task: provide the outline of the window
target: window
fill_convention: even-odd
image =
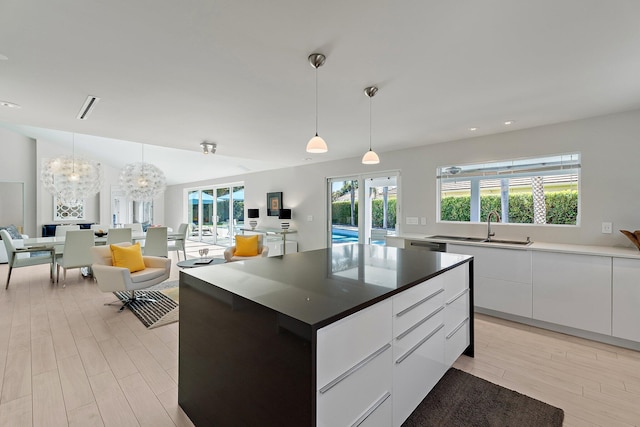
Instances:
[[[579,225],[580,154],[574,153],[536,158],[505,161],[481,164],[455,165],[444,166],[437,168],[437,179],[439,191],[438,221],[467,222],[486,222],[489,212],[497,211],[503,223],[567,225]]]

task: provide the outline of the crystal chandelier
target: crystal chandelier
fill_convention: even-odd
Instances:
[[[144,144],[143,146],[142,162],[133,163],[125,165],[120,174],[120,184],[122,189],[128,198],[135,201],[151,201],[165,190],[166,185],[166,181],[164,173],[154,165],[144,162]]]
[[[101,166],[98,162],[81,158],[76,158],[75,153],[75,134],[73,140],[73,156],[63,156],[51,159],[43,159],[41,167],[41,174],[40,178],[44,188],[66,205],[71,206],[75,206],[82,203],[83,199],[93,196],[99,192],[102,184],[103,174]]]

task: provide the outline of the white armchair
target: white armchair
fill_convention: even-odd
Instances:
[[[120,311],[124,310],[130,304],[137,300],[154,302],[155,300],[147,298],[143,295],[138,295],[134,292],[160,283],[169,278],[171,266],[171,260],[167,258],[148,256],[143,256],[143,260],[145,265],[145,269],[137,272],[131,273],[128,268],[117,267],[112,265],[112,258],[110,246],[106,245],[104,246],[95,246],[91,248],[93,260],[92,268],[94,277],[97,281],[99,289],[104,292],[130,292],[130,298],[124,301]],[[119,246],[131,246],[131,243],[120,243]]]
[[[240,256],[236,254],[236,246],[231,246],[225,249],[224,253],[224,257],[226,262],[230,262],[243,260],[255,258],[260,257],[268,257],[269,248],[263,244],[263,237],[260,233],[258,236],[258,244],[257,255],[253,256]],[[236,236],[237,238],[242,236]]]
[[[8,263],[8,257],[5,245],[0,243],[0,264],[4,264]],[[23,239],[29,238],[29,235],[22,234],[22,239],[13,239],[13,243],[16,249],[24,248]],[[20,254],[16,256],[19,258],[29,257],[29,254]]]

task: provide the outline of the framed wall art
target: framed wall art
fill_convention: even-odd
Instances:
[[[271,192],[267,194],[267,216],[278,216],[281,208],[283,207],[282,203],[283,197],[283,192]]]

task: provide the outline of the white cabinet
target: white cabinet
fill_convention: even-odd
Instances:
[[[465,254],[474,256],[474,268],[475,272],[474,289],[474,306],[530,318],[532,314],[532,279],[531,252],[526,250],[516,250],[452,244],[447,244],[447,252]]]
[[[443,275],[440,275],[393,297],[393,389],[394,395],[393,426],[400,426],[407,418],[446,371],[444,359],[444,323],[445,319],[444,300],[445,293]]]
[[[620,338],[640,342],[640,260],[636,259],[613,258],[613,315],[612,336]]]
[[[383,397],[392,393],[392,372],[390,368],[392,363],[391,339],[392,333],[392,300],[388,299],[320,329],[317,334],[317,425],[329,427],[341,425],[351,425],[366,418],[373,420],[384,418],[380,414],[372,415],[378,409],[385,410]],[[389,417],[383,425],[391,425],[391,411]]]
[[[611,297],[611,257],[571,254],[551,252],[533,252],[533,318],[540,320],[593,332],[610,335],[611,331],[612,302]]]
[[[359,425],[381,427],[400,426],[470,343],[469,264],[465,263],[459,266],[318,330],[316,337],[316,381],[317,425],[326,427]]]

